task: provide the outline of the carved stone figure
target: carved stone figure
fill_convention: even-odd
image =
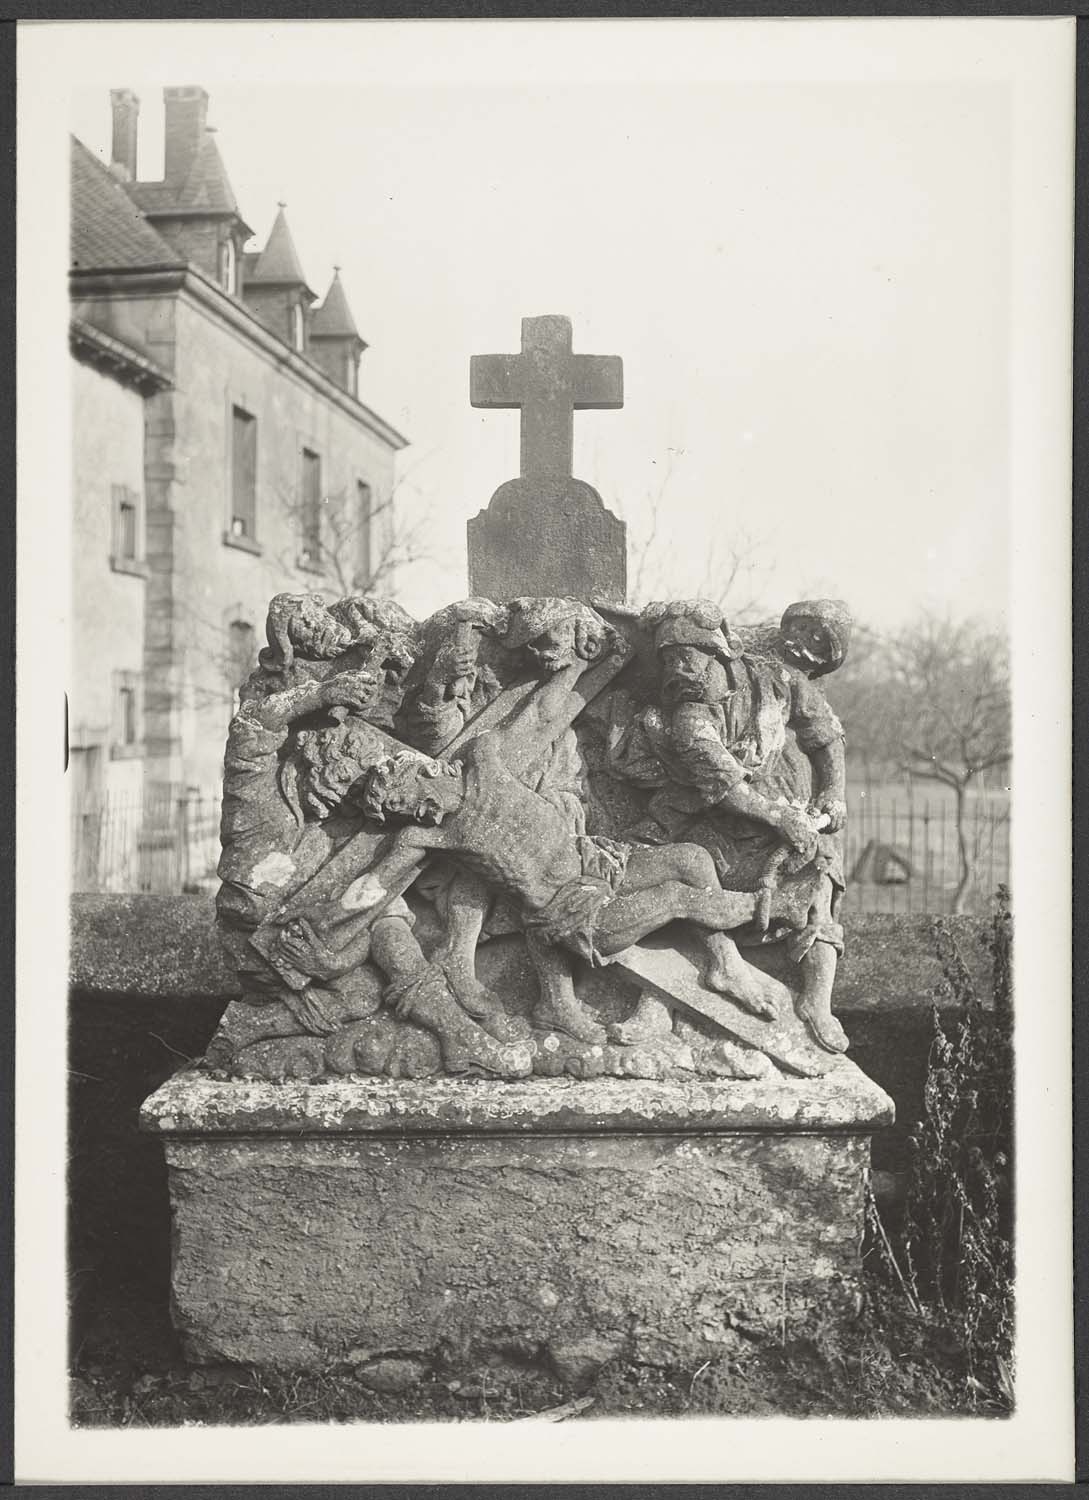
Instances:
[[[206,1063],[220,1073],[273,1077],[341,1072],[478,1072],[512,1079],[534,1071],[659,1077],[687,1071],[757,1077],[772,1062],[798,1072],[820,1072],[819,1055],[847,1045],[830,1008],[842,896],[843,734],[814,680],[844,659],[850,618],[835,600],[791,605],[778,625],[735,633],[715,606],[696,600],[648,606],[641,614],[566,598],[465,599],[417,624],[394,603],[364,595],[327,603],[318,595],[279,595],[270,603],[267,643],[230,728],[225,765],[219,928],[244,990],[227,1011]],[[620,818],[601,812],[623,786],[635,800]],[[511,943],[525,955],[524,978],[510,980]],[[789,973],[763,956],[786,955]]]
[[[375,1016],[383,997],[399,1016],[417,1022],[434,1036],[447,1071],[483,1070],[518,1077],[531,1070],[528,1049],[505,1049],[473,1023],[452,998],[442,969],[425,960],[411,930],[415,919],[402,899],[392,900],[347,955],[336,958],[305,925],[268,943],[268,926],[288,898],[305,885],[352,836],[368,837],[358,795],[368,767],[398,743],[372,724],[405,653],[391,669],[384,654],[381,675],[361,670],[313,671],[339,665],[358,648],[350,626],[336,619],[317,596],[278,597],[270,610],[269,638],[279,637],[279,659],[266,659],[257,670],[296,684],[277,689],[259,678],[230,727],[225,763],[218,917],[222,941],[235,963],[251,1014],[231,1006],[209,1054],[212,1065],[235,1068],[239,1051],[278,1036],[326,1036]],[[377,1071],[434,1072],[441,1058],[413,1032],[400,1036],[379,1025],[390,1046]],[[295,1063],[311,1072],[324,1070],[312,1047],[301,1055],[286,1048],[282,1072]],[[373,613],[363,647],[371,652],[385,632]],[[293,941],[306,941],[310,967],[305,973],[294,962]],[[356,1041],[369,1042],[372,1064],[376,1037],[357,1030]],[[369,835],[374,851],[383,840]]]
[[[837,954],[842,950],[842,930],[837,919],[844,883],[839,835],[845,818],[843,730],[812,678],[839,665],[846,651],[849,623],[844,606],[819,600],[789,607],[777,632],[763,631],[746,646],[713,604],[697,600],[647,606],[639,622],[652,632],[660,669],[659,701],[639,709],[626,695],[616,699],[609,741],[609,768],[619,776],[654,791],[636,835],[656,843],[690,837],[710,849],[724,885],[758,895],[754,922],[737,940],[744,945],[782,940],[802,973],[797,1011],[822,1047],[843,1051],[848,1041],[829,1008]],[[736,968],[735,998],[759,1014],[770,1013],[757,976]]]

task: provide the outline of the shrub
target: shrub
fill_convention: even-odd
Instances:
[[[968,1389],[981,1401],[1013,1408],[1014,1273],[1012,1151],[1013,1141],[1012,990],[1011,967],[1012,922],[1007,888],[998,888],[985,941],[992,955],[993,1007],[983,1005],[948,922],[936,917],[933,924],[935,948],[943,973],[938,997],[952,1002],[943,1021],[936,1002],[922,1117],[911,1133],[912,1159],[902,1225],[894,1246],[872,1205],[871,1218],[891,1269],[917,1312],[935,1316],[961,1350]]]

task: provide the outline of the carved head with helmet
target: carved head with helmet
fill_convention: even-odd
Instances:
[[[603,654],[609,637],[609,626],[591,607],[576,599],[556,597],[522,597],[512,601],[509,607],[510,621],[505,643],[510,650],[525,650],[536,668],[550,674],[561,670],[578,660],[595,661]]]
[[[731,689],[725,665],[742,654],[740,640],[730,627],[721,609],[711,601],[697,599],[652,603],[643,610],[639,623],[652,631],[661,671],[663,701],[671,707],[683,702],[713,702],[721,700]]]

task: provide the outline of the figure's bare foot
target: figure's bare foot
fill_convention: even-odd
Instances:
[[[494,1011],[480,1017],[478,1023],[480,1028],[499,1041],[508,1044],[528,1041],[533,1033],[530,1024],[523,1016],[511,1015],[498,1006]]]
[[[803,994],[799,999],[796,1007],[798,1016],[804,1022],[818,1044],[827,1051],[835,1053],[844,1053],[849,1045],[849,1039],[838,1019],[832,1014],[829,1001],[823,997],[807,997]]]
[[[534,1046],[529,1040],[507,1045],[499,1042],[468,1016],[455,999],[443,968],[433,964],[417,973],[403,990],[397,1002],[398,1013],[429,1029],[438,1039],[445,1068],[452,1073],[482,1072],[505,1078],[527,1077],[532,1069]]]
[[[466,970],[462,963],[447,959],[442,961],[442,968],[457,1001],[470,1017],[475,1020],[484,1031],[503,1044],[528,1040],[532,1031],[524,1018],[510,1015],[504,1008],[497,996]]]
[[[531,1074],[534,1051],[533,1043],[525,1041],[507,1045],[499,1043],[471,1022],[466,1022],[479,1034],[474,1037],[444,1037],[441,1042],[444,1065],[450,1073],[486,1073],[496,1077],[511,1079],[523,1078]]]
[[[779,1011],[778,1004],[762,972],[744,960],[732,940],[722,933],[709,934],[707,941],[710,958],[702,976],[702,981],[705,986],[725,995],[756,1016],[771,1020],[777,1019]]]
[[[625,1045],[637,1045],[672,1034],[672,1012],[666,1003],[658,996],[645,990],[640,996],[635,1011],[624,1022],[612,1023],[607,1028],[609,1041]]]
[[[544,1031],[558,1031],[584,1043],[600,1045],[606,1041],[607,1035],[606,1028],[595,1021],[581,1001],[571,991],[570,995],[556,994],[541,996],[533,1010],[531,1020],[534,1028]]]

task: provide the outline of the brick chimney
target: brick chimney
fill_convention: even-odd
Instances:
[[[130,88],[110,90],[112,113],[112,136],[111,169],[122,181],[135,181],[137,173],[137,131],[139,108],[139,99]]]
[[[165,118],[165,150],[164,179],[169,184],[181,184],[186,178],[203,140],[209,95],[202,87],[190,85],[164,88]]]

